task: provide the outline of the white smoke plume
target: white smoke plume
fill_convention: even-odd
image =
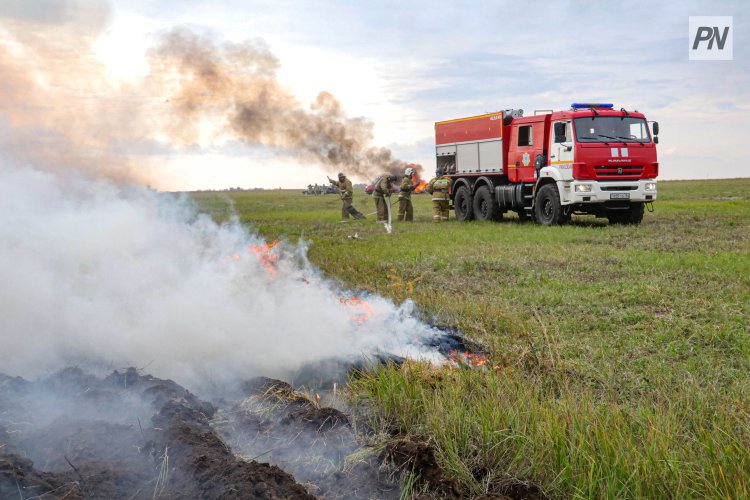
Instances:
[[[341,302],[348,294],[324,279],[306,259],[304,245],[274,247],[268,255],[279,255],[270,272],[263,261],[264,252],[254,253],[248,247],[266,243],[235,223],[217,225],[208,216],[198,214],[187,199],[130,185],[120,185],[107,181],[12,166],[6,161],[0,168],[0,316],[3,347],[0,351],[0,371],[17,375],[36,376],[78,363],[106,368],[145,367],[156,376],[175,378],[194,387],[253,375],[284,376],[308,363],[336,357],[354,361],[377,351],[403,353],[417,339],[433,335],[433,330],[412,316],[409,303],[398,308],[383,298],[367,297],[373,314],[363,322],[364,311]]]

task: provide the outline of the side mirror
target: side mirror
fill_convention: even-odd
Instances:
[[[566,145],[565,147],[565,151],[568,152],[570,152],[572,149],[572,145]]]
[[[659,126],[658,122],[653,122],[652,129],[653,127],[653,133],[654,135],[658,135],[659,133]]]
[[[654,136],[653,138],[653,142],[656,144],[660,143],[659,142],[659,140],[658,136]]]

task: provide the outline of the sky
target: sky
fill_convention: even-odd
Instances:
[[[182,107],[176,120],[174,83],[165,78],[150,56],[168,34],[180,29],[219,47],[249,42],[276,57],[272,78],[300,110],[309,110],[323,90],[339,102],[343,123],[366,124],[368,146],[389,148],[397,161],[421,163],[427,177],[434,171],[434,121],[522,107],[528,116],[536,109],[567,109],[572,102],[606,102],[641,112],[660,123],[660,179],[691,179],[748,177],[744,135],[750,127],[749,3],[741,1],[583,2],[576,1],[472,2],[409,2],[194,0],[183,1],[0,0],[0,78],[28,74],[20,83],[0,85],[0,152],[22,162],[46,162],[48,166],[85,164],[165,190],[222,189],[232,187],[298,188],[333,177],[339,167],[287,147],[288,142],[241,135],[218,124],[222,102],[201,103],[200,123]],[[688,17],[697,15],[734,16],[733,61],[688,61]],[[189,137],[175,131],[175,120],[195,125]],[[60,150],[81,153],[61,159]],[[355,170],[354,181],[369,180]],[[120,169],[105,167],[122,163],[128,166]]]

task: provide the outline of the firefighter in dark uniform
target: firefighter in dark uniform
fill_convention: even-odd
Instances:
[[[443,176],[440,172],[436,172],[437,176],[430,181],[427,187],[427,191],[432,195],[433,215],[433,222],[438,223],[442,221],[447,221],[449,217],[449,193],[452,182],[450,178]]]
[[[342,220],[345,220],[349,219],[353,198],[353,186],[351,181],[346,177],[344,173],[340,172],[338,175],[338,181],[332,180],[329,176],[328,179],[331,184],[339,188],[342,203],[341,216]]]
[[[411,199],[411,195],[415,188],[412,178],[415,172],[414,168],[410,167],[405,170],[405,174],[400,185],[398,213],[398,221],[413,221],[413,207]]]
[[[390,197],[392,193],[393,186],[397,179],[396,175],[385,173],[378,178],[375,182],[373,196],[375,203],[377,215],[377,222],[383,223],[388,221],[388,208],[386,207],[386,203],[390,203]]]

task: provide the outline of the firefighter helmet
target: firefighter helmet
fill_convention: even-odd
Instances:
[[[410,167],[405,170],[405,175],[410,177],[414,175],[415,171],[415,169],[411,167]]]

